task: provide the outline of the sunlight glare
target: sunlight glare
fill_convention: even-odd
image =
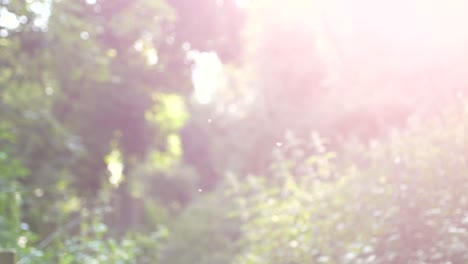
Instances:
[[[468,20],[465,14],[468,7],[468,2],[459,0],[442,1],[432,0],[401,0],[385,1],[359,0],[355,1],[335,0],[331,0],[321,4],[321,8],[325,9],[327,14],[336,14],[340,16],[345,16],[344,20],[354,26],[354,29],[374,36],[397,46],[404,47],[412,46],[418,48],[446,48],[451,45],[460,45],[468,40],[468,29],[464,26]],[[334,28],[342,25],[333,24],[330,26]],[[329,19],[339,19],[335,17]]]
[[[0,27],[3,27],[9,29],[13,29],[17,28],[20,24],[20,22],[15,14],[9,11],[5,8],[0,8]]]
[[[194,62],[194,67],[192,71],[192,82],[194,87],[196,100],[201,104],[207,104],[211,102],[213,98],[215,93],[220,87],[224,86],[225,81],[223,67],[222,63],[218,56],[215,52],[205,52],[191,51],[189,56]]]
[[[123,180],[124,178],[123,173],[124,169],[124,165],[123,165],[120,151],[116,150],[111,151],[107,157],[106,158],[107,168],[110,174],[109,177],[109,181],[112,185],[117,187]]]
[[[252,0],[235,0],[235,3],[237,7],[243,9],[243,8],[247,8],[249,5],[251,1]]]

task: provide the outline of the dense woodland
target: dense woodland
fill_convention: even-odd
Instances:
[[[468,29],[464,1],[271,0],[0,0],[0,249],[15,249],[19,264],[53,263],[168,264],[436,263],[468,264],[468,106],[465,101],[468,84]]]

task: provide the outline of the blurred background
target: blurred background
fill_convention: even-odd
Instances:
[[[468,263],[468,110],[465,96],[468,89],[468,2],[460,0],[372,0],[0,0],[0,249],[16,249],[18,263],[209,264],[388,263]]]

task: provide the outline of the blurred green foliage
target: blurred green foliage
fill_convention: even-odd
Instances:
[[[280,148],[276,150],[277,154],[268,177],[249,177],[244,181],[232,180],[232,192],[239,205],[239,217],[244,220],[243,229],[244,252],[238,255],[234,263],[395,263],[410,262],[439,263],[443,262],[462,263],[467,260],[467,223],[468,198],[466,193],[467,183],[464,175],[467,143],[465,133],[468,124],[466,110],[461,114],[452,112],[436,119],[413,125],[405,131],[393,134],[388,140],[375,142],[369,146],[355,145],[340,157],[317,146],[314,156],[304,156],[309,144],[291,138]]]
[[[349,37],[345,42],[338,28],[331,27],[316,1],[295,1],[285,6],[284,1],[192,0],[38,0],[22,1],[0,0],[0,247],[17,249],[19,263],[73,263],[202,264],[229,263],[237,264],[350,263],[464,263],[468,261],[468,183],[466,179],[468,112],[463,98],[464,80],[448,81],[461,75],[448,75],[451,70],[459,73],[464,65],[437,66],[415,70],[405,64],[410,58],[388,48],[387,43],[365,39],[358,22],[350,20]],[[208,72],[204,85],[216,85],[211,102],[196,102],[194,94],[192,73],[201,66],[204,52],[220,58],[222,68]],[[373,56],[376,50],[386,51],[385,56]]]

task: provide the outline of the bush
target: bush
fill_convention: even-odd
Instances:
[[[271,175],[264,177],[251,176],[242,182],[231,180],[231,190],[239,205],[239,214],[243,222],[243,252],[236,257],[235,264],[273,263],[463,263],[468,261],[468,183],[466,174],[468,141],[465,132],[468,127],[468,111],[456,114],[452,111],[433,120],[413,123],[406,131],[394,133],[382,142],[375,141],[367,146],[357,144],[349,147],[340,157],[324,149],[317,137],[306,145],[293,137],[277,150],[276,160],[271,167]]]

